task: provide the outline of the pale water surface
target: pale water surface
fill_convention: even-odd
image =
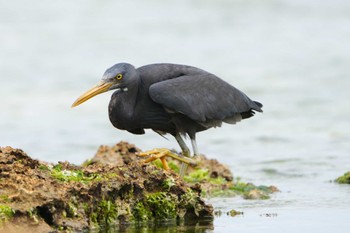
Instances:
[[[107,108],[111,93],[99,96],[74,109],[69,106],[83,92],[99,81],[105,69],[116,63],[126,61],[138,66],[156,62],[170,62],[194,65],[216,74],[245,92],[252,98],[264,103],[264,113],[233,126],[227,126],[198,134],[198,144],[201,152],[230,166],[236,176],[256,184],[275,185],[281,190],[269,200],[255,201],[238,198],[212,199],[208,200],[216,209],[224,212],[234,209],[245,212],[243,216],[231,217],[224,215],[216,218],[211,226],[203,227],[209,232],[348,232],[350,225],[350,186],[330,182],[350,169],[350,42],[350,2],[346,0],[320,1],[295,0],[237,1],[233,0],[127,1],[98,0],[72,1],[39,1],[1,0],[0,15],[0,145],[21,148],[35,158],[55,162],[64,160],[79,163],[93,156],[98,146],[102,144],[111,145],[121,140],[131,141],[143,149],[158,147],[179,148],[171,136],[167,141],[151,131],[141,137],[114,129],[108,121]]]

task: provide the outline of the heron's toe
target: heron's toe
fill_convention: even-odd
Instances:
[[[164,148],[157,148],[143,152],[139,152],[138,155],[141,156],[149,156],[149,158],[145,159],[145,163],[151,162],[157,159],[160,159],[162,162],[165,170],[168,170],[169,168],[165,160],[166,155],[167,156],[180,161],[181,162],[185,163],[192,166],[196,166],[197,164],[195,161],[189,158],[185,157],[183,157],[168,149]]]

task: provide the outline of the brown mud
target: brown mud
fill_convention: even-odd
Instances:
[[[204,156],[197,159],[199,166],[195,168],[190,168],[189,175],[182,179],[176,173],[179,164],[176,160],[169,163],[173,170],[165,171],[159,167],[161,163],[157,161],[147,164],[135,153],[141,150],[131,144],[125,142],[121,142],[111,147],[107,146],[100,146],[94,158],[85,162],[81,167],[67,162],[60,162],[55,165],[39,161],[31,158],[22,150],[9,147],[0,147],[0,232],[31,232],[76,231],[95,229],[102,226],[117,225],[133,222],[185,221],[199,221],[205,219],[213,219],[214,214],[213,207],[204,202],[202,195],[241,195],[246,198],[266,198],[277,189],[272,186],[256,186],[238,181],[234,181],[233,176],[229,169],[215,160],[206,159]]]

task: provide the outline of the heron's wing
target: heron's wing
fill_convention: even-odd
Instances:
[[[231,117],[235,117],[238,114],[242,115],[242,118],[246,118],[250,116],[245,117],[241,114],[248,113],[253,114],[252,110],[261,111],[261,104],[250,100],[244,93],[215,76],[209,73],[204,74],[190,75],[181,76],[176,78],[170,79],[155,83],[150,86],[149,93],[152,100],[162,105],[166,109],[171,112],[176,112],[181,113],[196,121],[203,122],[210,120],[217,120],[222,121]]]

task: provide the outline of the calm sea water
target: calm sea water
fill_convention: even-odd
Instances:
[[[350,90],[350,2],[346,0],[318,1],[287,0],[245,1],[222,0],[142,1],[36,1],[2,0],[0,10],[0,146],[8,145],[23,149],[33,157],[43,160],[55,162],[64,160],[79,163],[93,156],[98,146],[102,144],[111,145],[121,140],[129,141],[146,150],[155,147],[179,148],[171,136],[168,141],[149,131],[145,136],[137,136],[114,129],[108,121],[107,108],[111,93],[101,95],[74,109],[69,108],[73,101],[86,90],[99,81],[105,69],[117,62],[129,62],[137,66],[157,62],[170,62],[194,65],[216,74],[264,104],[264,113],[233,126],[226,126],[198,134],[198,145],[202,153],[226,163],[236,175],[255,184],[276,185],[281,191],[268,200],[260,201],[244,200],[240,198],[209,199],[216,209],[224,212],[233,209],[245,212],[243,216],[231,218],[225,215],[216,218],[213,224],[204,229],[209,232],[254,232],[265,230],[272,232],[330,232],[347,232],[350,226],[350,186],[336,184],[331,181],[350,169]]]

